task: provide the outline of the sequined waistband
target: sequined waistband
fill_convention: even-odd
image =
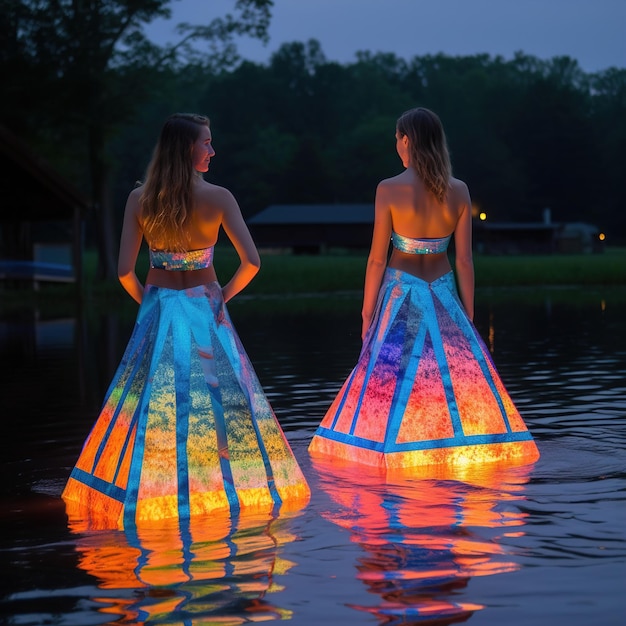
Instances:
[[[169,271],[189,271],[208,268],[212,265],[214,247],[212,246],[207,248],[196,250],[181,252],[171,252],[150,249],[150,264],[152,268],[163,269]]]
[[[402,252],[413,254],[435,254],[444,252],[447,250],[451,235],[442,238],[422,239],[411,238],[400,235],[394,231],[392,234],[392,243],[395,248]]]

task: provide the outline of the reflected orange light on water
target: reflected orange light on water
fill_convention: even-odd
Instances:
[[[76,546],[80,568],[96,578],[98,586],[104,593],[93,600],[102,604],[100,613],[121,616],[120,623],[177,623],[174,618],[189,625],[215,623],[232,625],[254,622],[291,619],[291,612],[268,600],[267,596],[282,589],[272,578],[277,574],[283,574],[294,566],[293,562],[279,558],[280,547],[297,539],[286,528],[287,515],[278,520],[266,514],[231,519],[228,515],[212,515],[208,517],[193,517],[191,524],[170,520],[149,526],[145,524],[133,531],[104,530],[96,531],[89,530],[89,522],[81,524],[80,520],[70,520],[70,528],[77,533]]]
[[[489,315],[488,338],[488,344],[490,353],[494,354],[495,350],[495,331],[494,316],[492,311]]]
[[[511,572],[520,569],[501,540],[505,536],[523,536],[524,514],[515,504],[523,499],[524,484],[528,481],[528,466],[504,467],[498,464],[452,471],[444,467],[383,473],[373,469],[328,463],[315,459],[314,466],[320,477],[320,486],[340,509],[332,508],[323,514],[326,519],[351,532],[351,540],[362,548],[363,554],[355,565],[358,577],[377,598],[371,605],[350,605],[355,609],[376,615],[384,623],[447,624],[464,620],[484,607],[476,603],[459,601],[459,589],[464,589],[471,578]]]

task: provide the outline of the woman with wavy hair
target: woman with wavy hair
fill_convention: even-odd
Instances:
[[[70,518],[88,520],[94,525],[132,526],[142,522],[225,511],[235,513],[246,507],[273,512],[280,506],[297,509],[309,499],[309,488],[229,317],[225,304],[248,284],[259,270],[260,258],[235,198],[228,190],[203,180],[215,152],[208,118],[192,114],[174,114],[164,124],[147,171],[145,183],[130,192],[126,206],[119,253],[118,272],[122,286],[140,305],[134,332],[104,400],[102,411],[85,443],[63,493]],[[213,264],[214,247],[222,229],[239,255],[240,263],[230,280],[221,288]],[[144,289],[134,269],[143,239],[149,247],[150,265]]]
[[[405,169],[400,174],[380,182],[376,190],[373,236],[366,269],[362,315],[362,349],[357,363],[317,429],[309,448],[311,453],[388,468],[434,465],[455,466],[487,461],[533,462],[539,456],[534,441],[505,389],[486,348],[472,323],[474,311],[474,284],[471,201],[466,184],[452,176],[447,142],[440,119],[434,112],[421,107],[404,112],[396,122],[396,149]],[[448,243],[454,236],[456,280],[447,253]]]

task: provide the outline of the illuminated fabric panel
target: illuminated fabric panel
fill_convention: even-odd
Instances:
[[[458,297],[452,271],[430,283],[402,271],[387,269],[380,293],[374,320],[365,340],[357,364],[331,405],[315,434],[309,448],[310,452],[382,467],[401,467],[438,464],[461,465],[494,461],[533,462],[539,457],[537,448],[520,415],[500,379],[487,348],[466,314]]]
[[[134,330],[121,363],[108,390],[101,413],[88,438],[62,495],[70,511],[90,518],[94,526],[109,525],[126,526],[140,521],[179,517],[184,518],[217,510],[237,511],[243,507],[297,507],[306,504],[310,490],[227,313],[218,283],[180,291],[148,286]]]

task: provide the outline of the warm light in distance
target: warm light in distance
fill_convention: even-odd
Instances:
[[[604,233],[600,233],[598,236],[600,241],[604,241],[606,237]]]
[[[479,216],[479,217],[481,221],[485,221],[487,218],[487,214],[485,212],[481,212]]]

